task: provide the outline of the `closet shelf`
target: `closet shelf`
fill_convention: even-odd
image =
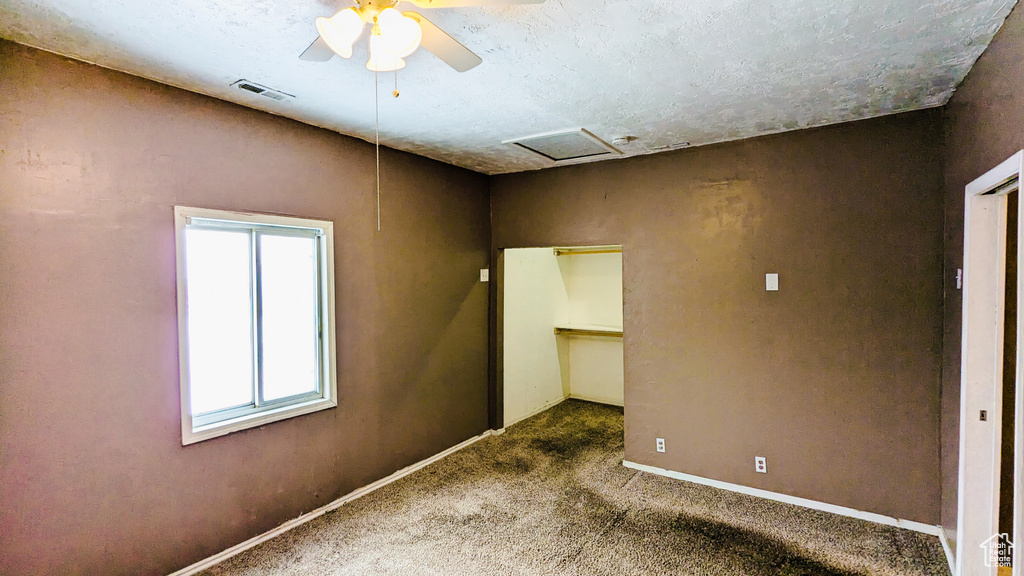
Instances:
[[[565,324],[561,325],[557,325],[553,328],[555,334],[582,336],[599,336],[622,337],[623,332],[621,327],[585,324]]]
[[[622,253],[622,245],[603,245],[600,246],[566,247],[553,247],[554,256],[580,254],[599,254]]]

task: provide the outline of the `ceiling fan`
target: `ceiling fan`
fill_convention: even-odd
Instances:
[[[366,66],[370,71],[385,72],[401,69],[405,66],[404,58],[422,46],[460,73],[469,70],[482,63],[482,59],[419,13],[410,11],[402,12],[394,7],[402,1],[406,1],[421,9],[475,6],[502,6],[520,4],[539,4],[545,0],[356,0],[358,7],[344,8],[331,17],[320,17],[315,20],[319,37],[300,55],[300,59],[311,61],[328,61],[336,54],[344,58],[351,58],[352,46],[362,33],[366,23],[372,26],[369,40],[370,58]]]

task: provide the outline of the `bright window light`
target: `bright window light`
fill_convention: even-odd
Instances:
[[[196,229],[186,229],[187,293],[188,306],[189,378],[191,385],[191,414],[200,414],[248,404],[254,401],[253,371],[254,361],[250,252],[248,233],[232,231]]]
[[[263,336],[262,340],[263,392],[265,401],[317,391],[318,338],[316,242],[314,238],[259,235],[259,241],[262,247],[261,267]]]
[[[176,207],[178,253],[179,329],[182,382],[182,419],[183,445],[266,423],[336,406],[333,319],[333,230],[331,222]]]

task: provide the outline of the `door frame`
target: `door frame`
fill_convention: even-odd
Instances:
[[[960,576],[996,576],[997,567],[985,568],[982,544],[998,531],[1003,347],[1003,325],[1005,282],[1007,204],[1005,185],[1024,173],[1024,149],[966,186],[964,217],[964,265],[963,269],[959,462],[956,574]],[[1024,388],[1020,385],[1024,378],[1021,345],[1024,341],[1024,325],[1021,317],[1024,310],[1024,256],[1024,226],[1018,225],[1018,302],[1015,418],[1015,478],[1022,478],[1024,435]],[[1022,538],[1022,482],[1014,482],[1014,533],[1011,539],[1019,546],[1024,546]],[[1024,201],[1018,203],[1018,222],[1024,225],[1024,205]],[[1021,564],[1018,560],[1013,568],[1013,576],[1024,576]],[[980,421],[981,410],[987,410],[988,420]]]

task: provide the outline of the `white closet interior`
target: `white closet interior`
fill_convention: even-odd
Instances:
[[[503,292],[502,296],[504,420],[506,426],[535,414],[566,398],[571,397],[621,406],[623,402],[622,283],[622,255],[620,246],[572,247],[508,249],[503,253]]]

